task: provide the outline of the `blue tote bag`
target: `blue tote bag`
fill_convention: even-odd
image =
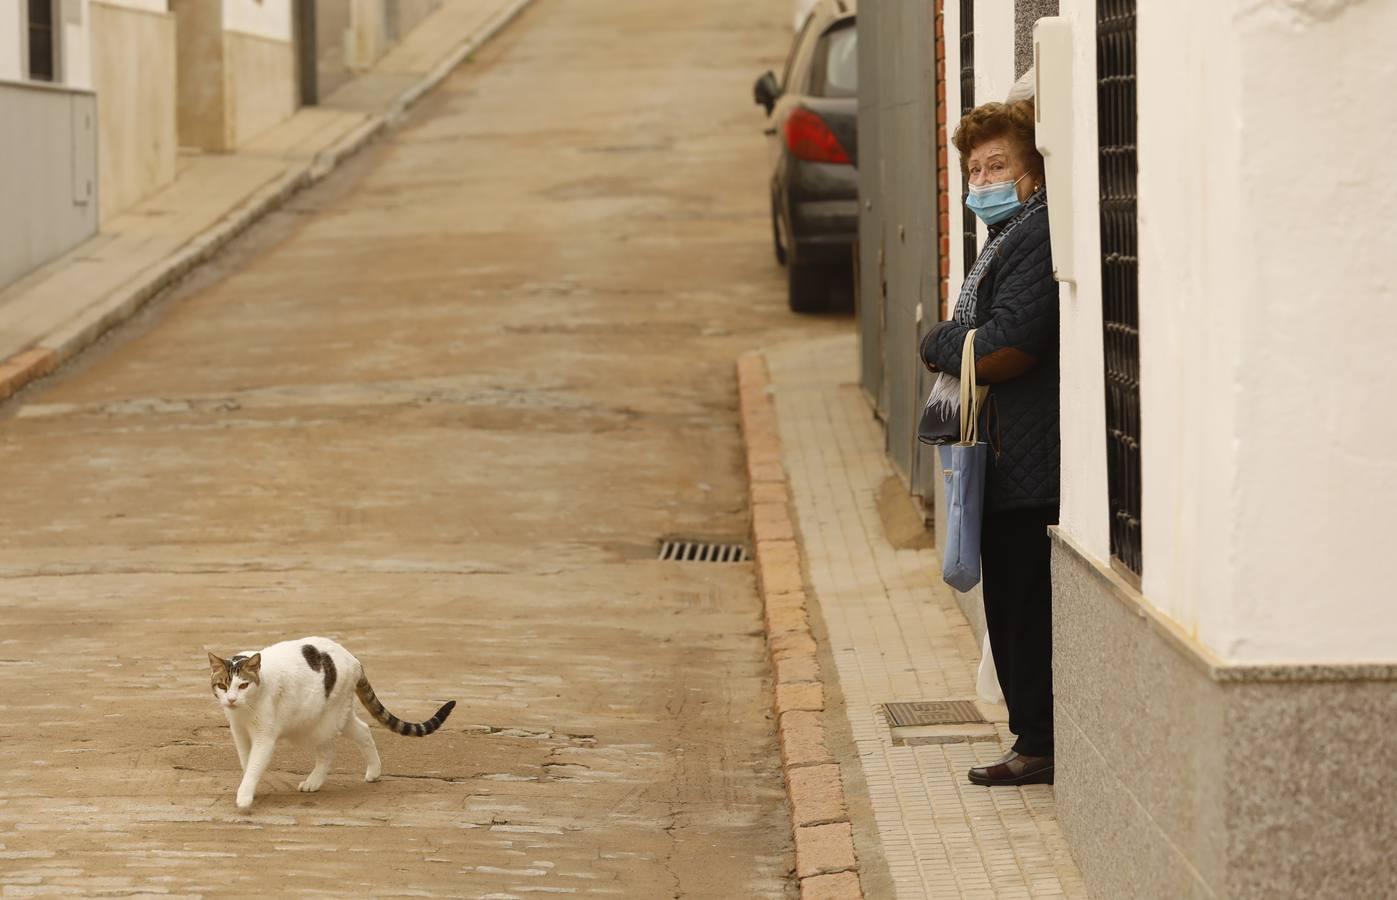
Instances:
[[[975,329],[967,333],[963,349],[960,383],[960,442],[939,446],[947,497],[947,539],[943,555],[943,580],[958,591],[967,592],[980,581],[980,545],[988,448],[986,444],[978,440],[978,416],[986,391],[976,385],[974,342]]]

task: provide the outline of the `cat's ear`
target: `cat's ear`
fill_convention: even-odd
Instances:
[[[260,678],[260,668],[262,660],[260,653],[256,653],[243,662],[240,668],[240,673],[253,676],[255,678]]]
[[[227,673],[227,662],[211,652],[208,653],[211,669],[211,675],[216,677]]]

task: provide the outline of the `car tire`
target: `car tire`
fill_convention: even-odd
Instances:
[[[829,280],[831,273],[829,266],[801,265],[793,263],[788,266],[788,304],[791,311],[798,313],[822,312],[826,308],[830,290]]]
[[[775,201],[773,201],[771,218],[774,254],[778,265],[785,266],[788,261],[788,251],[782,239],[779,214]]]

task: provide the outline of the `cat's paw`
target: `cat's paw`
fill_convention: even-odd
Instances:
[[[373,783],[379,781],[381,776],[381,768],[377,766],[367,769],[363,780],[369,783]]]
[[[236,806],[239,810],[246,811],[252,807],[254,796],[251,792],[245,793],[239,792],[236,797]]]
[[[317,780],[309,777],[298,785],[298,790],[302,792],[316,792],[320,790],[323,785],[323,779]]]

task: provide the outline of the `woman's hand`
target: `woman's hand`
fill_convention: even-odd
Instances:
[[[919,344],[919,356],[929,372],[939,373],[943,370],[931,359],[936,342],[936,336],[938,332],[947,327],[954,327],[954,323],[947,321],[938,321],[932,325]]]

